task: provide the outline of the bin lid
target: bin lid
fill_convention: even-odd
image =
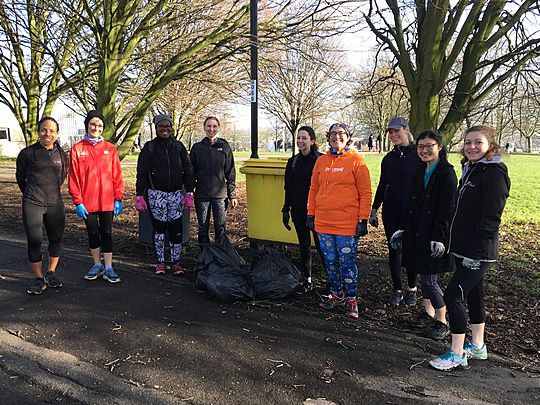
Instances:
[[[240,168],[240,172],[246,174],[259,174],[280,175],[284,175],[284,170],[286,166],[288,158],[268,158],[266,159],[249,159],[243,162],[243,166]]]

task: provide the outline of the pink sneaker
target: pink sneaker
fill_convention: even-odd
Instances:
[[[359,316],[358,308],[356,299],[352,298],[353,299],[347,299],[346,304],[346,310],[345,314],[347,317],[357,319]]]
[[[156,265],[155,274],[158,275],[165,275],[166,273],[166,267],[165,263],[159,263]]]
[[[176,262],[171,265],[171,269],[173,273],[174,276],[183,276],[185,273],[185,271],[178,262]]]

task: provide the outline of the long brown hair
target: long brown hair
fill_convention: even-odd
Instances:
[[[466,139],[467,135],[473,132],[481,132],[485,136],[489,143],[489,147],[484,157],[486,160],[490,160],[496,155],[500,155],[501,149],[500,144],[499,146],[495,140],[495,129],[489,126],[483,125],[477,125],[467,129],[465,133],[464,140]],[[469,159],[465,155],[463,146],[461,153],[463,157],[461,160],[461,164],[465,164]]]

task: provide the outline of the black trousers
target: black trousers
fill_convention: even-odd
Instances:
[[[488,262],[481,262],[479,270],[472,270],[463,266],[461,258],[454,257],[456,266],[456,270],[449,283],[444,295],[444,300],[446,304],[449,317],[450,330],[454,334],[464,334],[467,330],[467,317],[465,305],[466,301],[471,324],[478,324],[485,323],[485,304],[484,300],[485,288],[485,283],[484,278],[492,263]]]
[[[402,272],[403,272],[401,264],[402,254],[401,247],[398,249],[394,249],[390,246],[389,242],[394,232],[398,230],[401,223],[402,216],[401,212],[385,209],[383,206],[382,217],[386,238],[387,238],[389,254],[389,266],[394,290],[402,290]],[[407,276],[408,288],[416,288],[417,278],[416,272],[412,269],[407,269]]]
[[[33,203],[23,202],[23,223],[27,239],[27,252],[30,263],[35,263],[42,260],[42,254],[41,249],[43,238],[43,227],[44,225],[49,243],[48,250],[50,257],[60,257],[61,243],[63,236],[65,224],[65,214],[63,201],[52,207],[45,207],[32,204]]]
[[[304,278],[311,277],[312,271],[311,239],[310,234],[313,235],[316,248],[324,267],[324,260],[319,241],[318,235],[315,231],[310,231],[306,226],[307,217],[293,217],[293,221],[298,238],[300,255],[302,266],[302,270]]]
[[[87,219],[85,220],[89,241],[89,245],[90,249],[101,248],[101,253],[112,253],[113,249],[112,234],[113,211],[108,211],[104,212],[95,212],[89,213]]]

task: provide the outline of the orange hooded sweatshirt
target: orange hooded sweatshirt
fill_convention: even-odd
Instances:
[[[341,154],[335,155],[328,152],[317,159],[313,170],[308,200],[308,215],[315,216],[315,230],[320,233],[349,236],[355,236],[357,224],[361,220],[368,219],[370,211],[372,195],[369,171],[363,157],[352,148]]]

